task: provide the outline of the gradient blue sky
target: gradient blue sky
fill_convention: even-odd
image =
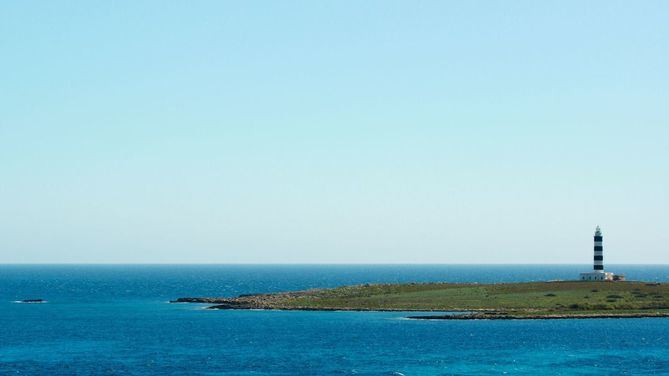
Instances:
[[[0,11],[0,262],[424,263],[590,263],[594,225],[601,224],[605,235],[605,263],[669,263],[667,220],[669,179],[669,1],[433,1],[174,2],[160,1],[4,1]]]

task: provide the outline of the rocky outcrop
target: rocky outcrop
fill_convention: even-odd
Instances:
[[[225,298],[202,297],[182,297],[184,298],[179,298],[175,300],[170,301],[170,303],[202,303],[215,304],[222,303],[231,299]]]
[[[301,309],[289,304],[296,298],[314,294],[319,290],[308,290],[306,291],[290,292],[270,294],[244,294],[237,297],[230,298],[218,297],[184,297],[171,301],[171,303],[196,303],[215,304],[208,309],[297,309]]]

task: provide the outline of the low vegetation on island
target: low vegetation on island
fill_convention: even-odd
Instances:
[[[669,317],[669,283],[622,282],[554,281],[550,282],[507,283],[494,284],[452,283],[369,284],[326,289],[314,289],[305,291],[244,295],[234,298],[179,298],[173,302],[209,303],[211,309],[270,309],[293,310],[348,310],[371,311],[425,311],[458,312],[460,314],[410,316],[419,319],[533,319],[556,318],[625,317]]]

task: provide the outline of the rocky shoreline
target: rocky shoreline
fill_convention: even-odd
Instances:
[[[286,306],[280,302],[290,301],[298,297],[308,295],[311,291],[302,291],[298,292],[290,292],[271,294],[247,294],[232,298],[216,297],[187,297],[179,298],[169,303],[191,303],[214,304],[207,309],[226,309],[230,310],[237,309],[288,309],[293,307]]]
[[[590,319],[605,318],[609,319],[636,318],[652,318],[669,317],[669,313],[650,312],[646,313],[614,313],[576,314],[530,314],[526,315],[510,314],[499,312],[492,314],[482,314],[478,313],[474,314],[437,315],[411,316],[407,317],[408,319],[425,320],[540,320],[563,319]]]
[[[280,304],[270,304],[261,299],[252,299],[249,297],[258,297],[254,295],[247,295],[234,298],[193,297],[185,297],[170,301],[170,303],[185,303],[214,304],[205,309],[220,310],[274,310],[297,311],[342,311],[365,312],[443,312],[443,310],[415,309],[409,309],[363,308],[341,307],[322,307],[288,306]],[[471,312],[471,309],[465,310],[449,310],[449,312]]]

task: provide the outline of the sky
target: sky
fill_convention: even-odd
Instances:
[[[669,263],[667,220],[669,180],[669,2],[661,1],[121,1],[3,1],[0,10],[0,263],[591,263],[593,228],[603,226],[605,263]]]

